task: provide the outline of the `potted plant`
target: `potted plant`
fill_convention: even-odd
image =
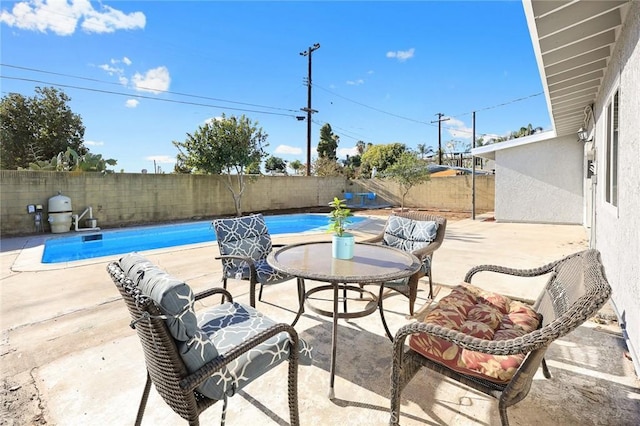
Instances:
[[[329,203],[329,206],[333,208],[329,215],[330,224],[329,227],[329,231],[333,232],[332,245],[332,254],[334,258],[341,259],[349,259],[353,258],[355,242],[355,238],[353,235],[346,232],[346,225],[350,222],[349,217],[353,215],[346,205],[346,200],[341,200],[336,197],[335,196],[333,201]]]

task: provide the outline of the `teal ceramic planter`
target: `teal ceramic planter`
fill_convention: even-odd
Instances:
[[[333,235],[332,240],[332,254],[333,258],[347,260],[352,259],[354,255],[355,239],[354,235],[345,233],[341,236]]]

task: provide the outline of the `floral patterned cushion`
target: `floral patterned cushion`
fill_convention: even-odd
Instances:
[[[465,283],[454,288],[451,293],[440,300],[436,306],[424,319],[424,323],[432,323],[482,339],[491,340],[503,340],[519,337],[538,328],[540,321],[539,315],[529,306],[517,301],[512,301],[508,297],[485,291]],[[477,352],[461,348],[450,342],[424,333],[417,333],[409,337],[409,345],[411,349],[436,362],[440,363],[457,372],[498,383],[508,383],[523,361],[526,355],[494,355]]]

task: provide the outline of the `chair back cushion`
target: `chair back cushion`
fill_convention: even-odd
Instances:
[[[539,315],[529,306],[517,301],[512,301],[508,297],[493,293],[466,284],[455,287],[450,294],[441,299],[425,318],[423,322],[437,325],[481,339],[497,341],[516,338],[537,329],[540,323]],[[524,360],[526,354],[508,355],[493,355],[464,349],[452,343],[425,333],[418,333],[409,337],[410,348],[428,358],[460,373],[499,383],[508,383]]]
[[[215,219],[212,223],[214,228],[219,249],[221,255],[235,255],[248,257],[254,260],[265,259],[272,249],[272,244],[270,235],[262,214],[255,214],[247,216],[234,218]],[[243,265],[241,261],[225,259],[222,266],[227,270],[232,269],[236,270],[241,269]]]
[[[184,341],[191,339],[198,329],[196,316],[193,308],[194,298],[191,288],[184,282],[172,277],[142,256],[136,253],[126,255],[119,260],[120,267],[123,271],[137,286],[141,293],[153,300],[166,317],[165,321],[174,339]]]
[[[427,246],[436,239],[438,224],[434,221],[419,221],[395,215],[390,215],[384,230],[383,244],[395,248],[410,252]]]

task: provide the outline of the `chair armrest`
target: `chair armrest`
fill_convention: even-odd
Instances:
[[[442,242],[443,241],[433,241],[433,242],[426,246],[422,248],[413,251],[412,254],[419,258],[421,261],[425,257],[432,254],[441,246]]]
[[[272,244],[272,248],[276,248],[277,246],[277,248],[282,247],[284,247],[288,244],[283,244],[280,243],[276,244]]]
[[[360,242],[367,243],[377,243],[382,241],[384,236],[384,232],[372,237],[371,237]]]
[[[250,257],[246,256],[232,255],[221,255],[214,258],[217,260],[239,260],[243,261],[247,263],[250,269],[250,281],[253,283],[257,282],[257,275],[254,260]]]
[[[540,267],[531,269],[518,269],[495,265],[479,265],[472,268],[466,273],[464,280],[465,282],[470,283],[472,278],[476,273],[486,271],[511,275],[525,277],[533,277],[543,275],[548,273],[562,260],[556,261]]]
[[[394,352],[402,350],[405,340],[409,335],[417,333],[425,333],[452,343],[458,346],[472,351],[496,355],[510,355],[527,353],[549,344],[549,343],[567,332],[563,327],[550,327],[553,323],[542,328],[530,332],[517,338],[502,340],[487,340],[478,338],[450,329],[433,324],[418,322],[414,322],[401,327],[396,333],[394,340]]]
[[[289,355],[289,362],[294,364],[297,369],[299,354],[299,340],[297,332],[290,324],[278,323],[248,339],[225,353],[208,362],[196,371],[192,373],[180,380],[179,384],[182,389],[192,391],[210,377],[214,372],[218,371],[231,362],[243,354],[274,336],[282,332],[288,332],[291,342],[291,349]]]
[[[223,294],[225,300],[230,301],[228,302],[233,302],[233,299],[230,293],[225,289],[216,287],[217,288],[211,288],[198,293],[194,295],[195,302],[196,301],[197,301],[216,294]]]

